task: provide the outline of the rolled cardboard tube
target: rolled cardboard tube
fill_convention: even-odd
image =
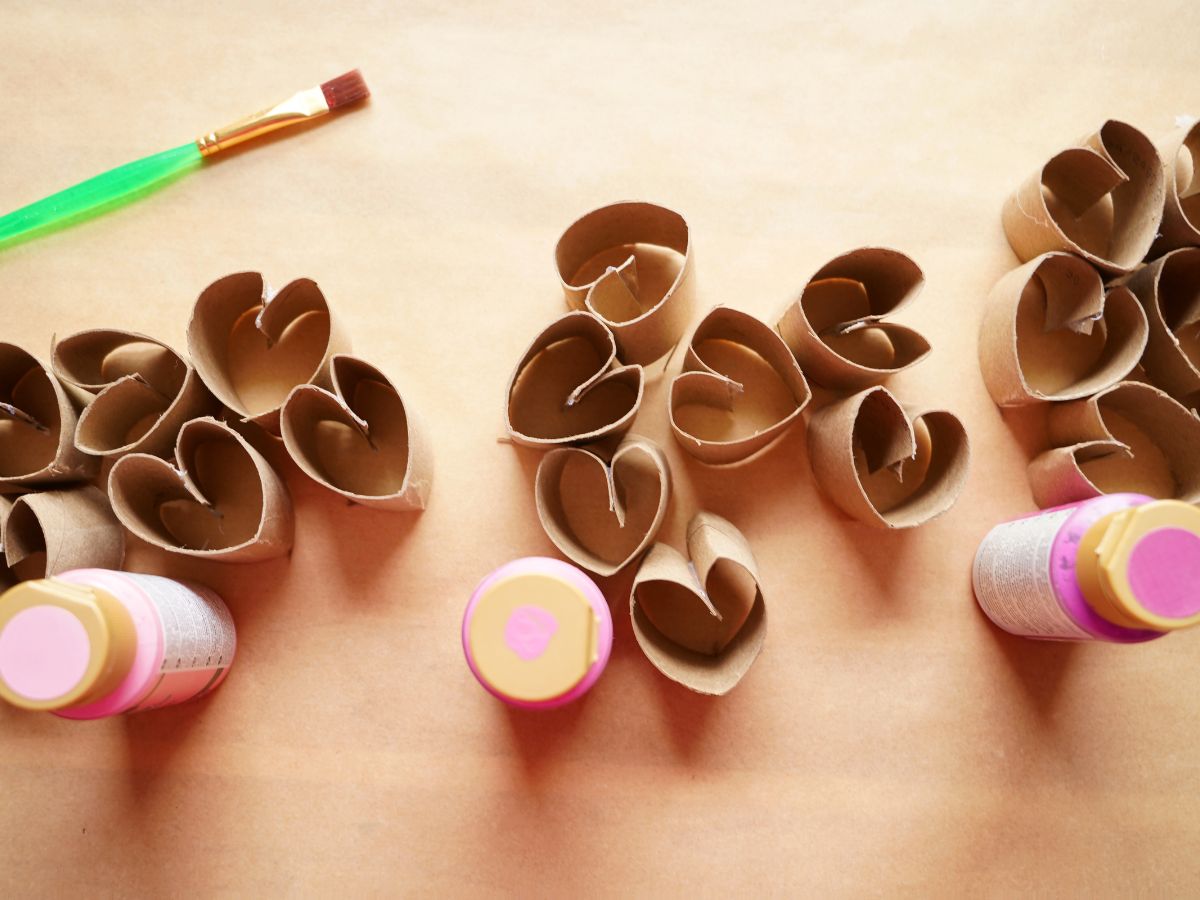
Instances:
[[[1056,154],[1022,183],[1003,205],[1002,223],[1011,247],[1023,263],[1051,251],[1067,251],[1080,256],[1104,272],[1116,275],[1129,272],[1143,260],[1155,239],[1163,214],[1166,187],[1162,162],[1153,143],[1140,130],[1120,121],[1108,120],[1095,132]]]
[[[433,479],[433,451],[419,418],[407,407],[393,382],[376,367],[351,355],[337,354],[331,360],[332,391],[310,384],[295,386],[282,407],[280,419],[282,439],[289,455],[309,477],[352,502],[381,509],[397,511],[425,509]]]
[[[73,443],[79,411],[87,400],[85,395],[68,390],[45,364],[23,349],[12,344],[0,343],[0,491],[8,492],[69,482],[87,481],[99,472],[99,460],[79,450]]]
[[[335,354],[349,351],[350,346],[317,283],[307,278],[296,279],[273,293],[260,273],[244,272],[222,277],[203,290],[195,303],[187,329],[188,351],[198,374],[213,395],[238,416],[278,436],[280,409],[294,386],[310,383],[330,387],[329,361]]]
[[[561,284],[569,309],[587,311],[598,317],[613,332],[622,363],[644,365],[663,357],[679,342],[692,317],[695,304],[695,282],[690,227],[680,214],[651,202],[629,201],[598,208],[579,218],[563,232],[556,246],[555,259]]]
[[[1148,331],[1147,319],[1135,295],[1126,287],[1114,286],[1106,294],[1102,280],[1093,267],[1072,253],[1056,252],[1041,255],[1001,277],[989,295],[980,327],[979,356],[984,379],[993,400],[1000,406],[1018,406],[1044,401],[1061,401],[1085,397],[1119,382],[1135,368],[1147,345]]]
[[[635,639],[649,661],[665,676],[697,693],[723,696],[739,683],[762,650],[766,632],[766,610],[757,563],[743,534],[726,519],[701,511],[690,522],[687,532],[688,559],[667,544],[655,544],[639,566],[630,591],[630,614]]]
[[[56,342],[50,360],[56,377],[96,396],[79,415],[74,437],[76,448],[91,455],[114,457],[131,451],[165,456],[173,447],[180,427],[190,419],[216,413],[218,404],[188,360],[164,343],[146,335],[121,330],[99,329],[76,333]]]

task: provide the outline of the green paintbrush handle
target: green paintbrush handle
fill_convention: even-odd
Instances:
[[[200,164],[203,157],[194,141],[182,146],[123,165],[19,209],[0,218],[0,244],[38,230],[49,228],[86,215],[102,212]]]

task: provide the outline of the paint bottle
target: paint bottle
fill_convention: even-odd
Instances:
[[[554,708],[578,698],[591,688],[607,665],[612,643],[612,620],[606,600],[597,585],[580,569],[553,558],[529,557],[508,562],[485,577],[472,594],[465,611],[462,627],[462,644],[467,663],[480,684],[498,698],[511,705],[526,708]]]
[[[1145,495],[1124,493],[1103,496],[1051,509],[996,526],[982,541],[973,565],[973,585],[978,604],[997,626],[1019,636],[1050,640],[1096,640],[1123,643],[1143,642],[1200,623],[1200,508],[1176,500],[1155,500]]]
[[[19,583],[0,596],[0,697],[17,706],[33,710],[49,710],[68,719],[93,719],[180,703],[207,694],[224,680],[237,648],[233,619],[221,598],[206,588],[161,577],[100,569],[76,569],[49,578]]]

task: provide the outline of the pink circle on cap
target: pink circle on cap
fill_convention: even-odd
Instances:
[[[1152,613],[1170,618],[1186,618],[1200,612],[1200,537],[1188,530],[1177,528],[1161,528],[1150,532],[1140,538],[1130,555],[1127,570],[1128,581],[1139,603]]]
[[[91,644],[85,628],[74,615],[57,606],[39,605],[22,610],[11,618],[0,634],[0,676],[14,692],[34,701],[45,701],[64,695],[77,685],[87,669],[91,654]]]

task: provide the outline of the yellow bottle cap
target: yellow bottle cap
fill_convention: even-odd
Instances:
[[[1116,624],[1132,628],[1172,631],[1200,624],[1200,508],[1177,500],[1160,500],[1110,514],[1092,525],[1079,544],[1077,574],[1086,599],[1100,615]]]
[[[128,611],[112,594],[96,588],[50,578],[20,583],[0,596],[0,697],[16,706],[33,710],[55,710],[77,705],[102,697],[116,687],[129,669],[136,651],[137,633]]]

